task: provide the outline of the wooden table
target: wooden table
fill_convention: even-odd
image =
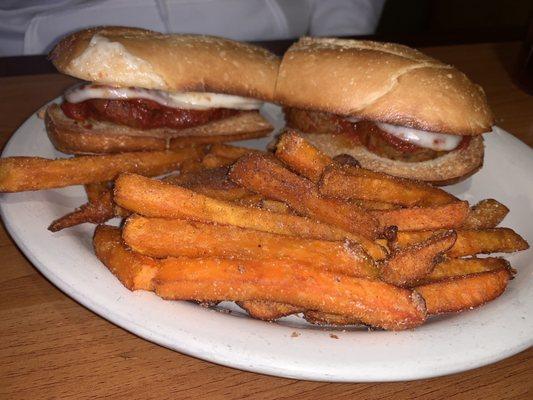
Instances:
[[[463,373],[439,378],[409,382],[387,383],[341,384],[319,383],[277,378],[231,369],[185,356],[143,340],[95,315],[63,294],[45,279],[25,258],[2,227],[0,231],[0,358],[0,399],[89,398],[145,399],[192,398],[316,399],[320,398],[411,399],[525,399],[533,393],[533,348],[495,364]],[[457,66],[485,88],[499,125],[533,147],[533,97],[522,92],[512,84],[506,69],[516,55],[517,43],[499,43],[425,48],[427,53]],[[52,74],[0,78],[0,146],[4,144],[19,125],[44,103],[58,95],[74,81],[69,78]]]

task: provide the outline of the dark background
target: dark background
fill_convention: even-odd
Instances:
[[[432,45],[490,41],[519,40],[525,37],[528,24],[533,13],[533,0],[388,0],[385,4],[377,30],[377,35],[389,38],[397,37],[401,40],[412,41],[408,44],[425,42]]]

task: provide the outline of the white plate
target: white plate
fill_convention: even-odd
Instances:
[[[463,371],[501,360],[529,347],[533,342],[533,266],[531,253],[527,251],[507,257],[520,272],[500,298],[476,310],[434,319],[413,331],[393,332],[358,330],[337,330],[313,327],[297,317],[284,318],[280,323],[267,323],[250,319],[235,307],[231,313],[205,309],[185,302],[165,301],[148,292],[128,292],[93,255],[91,244],[93,226],[88,224],[53,234],[46,229],[50,222],[84,202],[84,195],[81,186],[64,189],[1,195],[1,212],[7,228],[22,251],[45,276],[64,292],[101,316],[141,337],[185,354],[240,369],[279,376],[312,380],[361,382],[409,380],[431,377]],[[497,198],[512,209],[502,225],[515,229],[529,241],[533,243],[533,182],[531,176],[533,169],[533,150],[499,128],[486,137],[486,166],[471,179],[449,188],[452,193],[472,202],[485,198]],[[6,147],[3,156],[32,155],[47,157],[61,156],[48,141],[42,122],[34,115],[26,121],[14,135]],[[267,108],[267,112],[280,123],[278,108]],[[264,146],[267,140],[247,142],[253,146]]]

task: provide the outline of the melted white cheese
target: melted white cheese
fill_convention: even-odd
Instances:
[[[450,151],[456,148],[464,137],[462,136],[445,134],[413,129],[408,127],[376,122],[377,127],[386,132],[399,139],[417,146],[430,149],[437,151]]]
[[[250,110],[259,109],[263,103],[258,100],[238,96],[222,94],[198,92],[190,92],[174,93],[158,90],[152,90],[132,87],[128,88],[97,85],[88,84],[70,89],[64,94],[65,99],[71,103],[77,103],[96,98],[103,99],[121,99],[121,100],[138,98],[151,100],[164,106],[183,109],[198,109],[225,108],[245,110]]]

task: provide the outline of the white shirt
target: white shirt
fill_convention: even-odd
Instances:
[[[192,33],[216,35],[238,40],[251,41],[296,38],[303,35],[322,36],[357,35],[371,34],[375,31],[385,0],[90,0],[3,0],[0,4],[0,56],[16,55],[45,54],[63,35],[88,27],[102,25],[117,25],[141,27],[167,33]]]

